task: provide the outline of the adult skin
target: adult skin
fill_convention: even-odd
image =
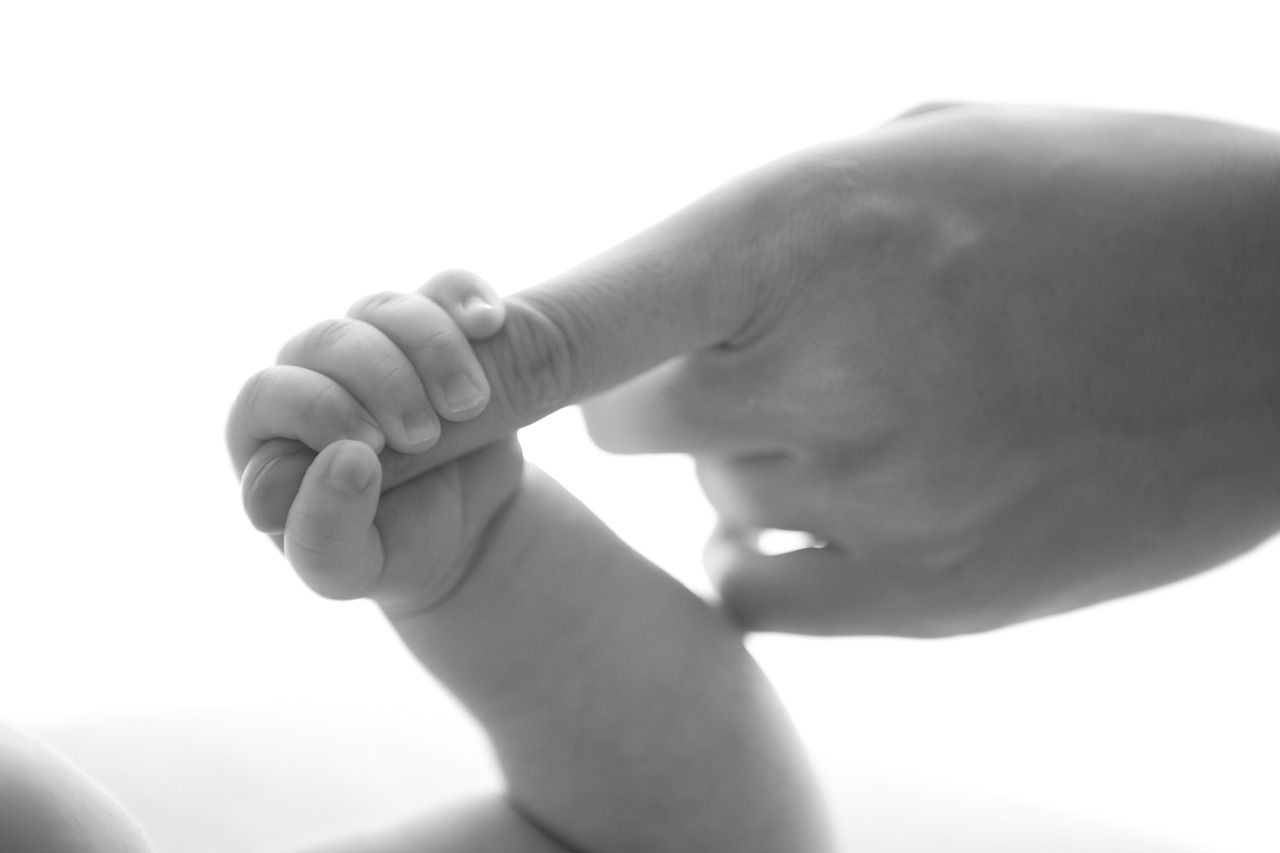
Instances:
[[[438,446],[415,456],[383,451],[386,489],[566,404],[606,392],[584,407],[593,438],[615,452],[690,452],[723,523],[706,552],[728,609],[745,627],[767,630],[936,636],[987,630],[1155,587],[1220,564],[1270,536],[1280,524],[1280,139],[1269,132],[1190,118],[1045,107],[925,106],[861,137],[804,150],[742,177],[588,263],[508,299],[504,330],[475,348],[493,389],[488,409],[471,421],[447,424]],[[246,507],[259,528],[276,534],[315,449],[276,440],[259,449],[243,476]],[[751,547],[755,528],[809,530],[826,546],[768,557]]]

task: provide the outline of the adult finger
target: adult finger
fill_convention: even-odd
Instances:
[[[328,598],[345,599],[361,597],[372,593],[382,573],[384,559],[381,538],[373,522],[378,507],[381,467],[372,449],[362,442],[338,441],[321,450],[305,475],[289,513],[284,534],[284,554],[306,584],[319,594]]]
[[[735,526],[760,529],[807,530],[819,536],[830,526],[824,510],[829,503],[819,482],[806,467],[786,454],[769,453],[730,457],[718,456],[700,456],[696,458],[696,474],[706,497],[722,520]]]
[[[540,286],[507,298],[505,324],[493,337],[471,344],[490,388],[490,400],[481,414],[464,423],[444,422],[438,442],[430,449],[410,456],[387,451],[383,489],[393,489],[421,474],[504,437],[562,407],[649,368],[671,356],[709,346],[732,335],[741,324],[733,315],[749,311],[749,298],[736,308],[720,287],[702,285],[696,277],[704,272],[690,267],[687,278],[668,267],[648,265],[641,256],[649,245],[634,242]],[[254,518],[255,526],[269,531],[281,524],[280,503],[269,496],[285,494],[294,486],[281,480],[293,469],[265,467],[244,496],[246,505],[265,510]],[[241,435],[232,441],[239,471],[261,439],[256,431],[248,438]],[[352,309],[362,313],[367,309],[359,303]]]
[[[821,220],[825,213],[786,195],[799,193],[822,176],[794,174],[775,164],[719,189],[655,226],[582,265],[505,300],[506,319],[500,331],[472,345],[492,391],[484,412],[465,423],[443,423],[440,440],[429,450],[410,456],[384,452],[384,491],[490,443],[566,405],[589,397],[678,356],[737,342],[773,303],[768,289],[777,282],[795,280],[798,271],[788,266],[810,255],[792,243],[808,231],[810,217]],[[753,441],[730,449],[757,449]],[[258,480],[267,487],[271,471]]]
[[[776,170],[767,169],[719,190],[611,250],[551,280],[506,298],[506,322],[494,336],[473,345],[492,389],[490,403],[479,416],[463,425],[446,424],[437,446],[413,458],[408,475],[433,467],[491,442],[558,409],[610,388],[671,358],[733,341],[746,330],[761,308],[765,288],[774,281],[792,277],[778,266],[794,258],[794,252],[778,252],[775,247],[804,224],[785,214],[773,191],[780,186],[796,192],[794,182],[776,180]]]
[[[736,455],[765,453],[776,447],[780,434],[802,440],[806,437],[789,423],[784,425],[767,412],[745,412],[761,395],[741,387],[743,372],[721,367],[715,354],[699,354],[689,357],[672,359],[617,387],[584,401],[582,411],[589,435],[598,447],[614,453],[670,453]],[[787,419],[795,420],[793,412],[787,412]]]
[[[781,554],[766,555],[755,549],[755,531],[722,523],[709,539],[703,554],[705,567],[720,595],[725,612],[744,630],[773,631],[824,635],[853,633],[851,627],[856,626],[871,634],[883,633],[875,619],[879,615],[875,606],[867,607],[855,573],[851,571],[846,556],[834,548],[805,548]]]
[[[722,524],[711,536],[704,551],[704,564],[722,599],[725,613],[743,629],[817,635],[865,635],[934,638],[990,631],[1029,618],[1019,604],[1031,598],[1025,592],[1034,579],[1031,574],[1002,571],[975,571],[963,565],[945,571],[869,563],[834,543],[821,547],[805,547],[779,554],[764,554],[755,546],[755,531]]]

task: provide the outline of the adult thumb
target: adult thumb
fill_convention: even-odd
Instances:
[[[704,553],[704,564],[720,595],[725,614],[743,630],[782,632],[815,635],[881,635],[922,636],[921,627],[915,624],[913,607],[906,605],[897,577],[855,564],[838,546],[810,547],[779,554],[762,554],[739,533],[723,526],[710,537]]]

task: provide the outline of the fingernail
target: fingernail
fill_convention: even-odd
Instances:
[[[458,413],[474,408],[483,400],[484,394],[480,387],[469,377],[464,374],[459,374],[449,381],[444,390],[445,401],[451,413]]]
[[[375,467],[368,462],[367,455],[354,446],[346,444],[337,450],[329,468],[328,482],[337,489],[346,493],[354,495],[363,494],[371,485],[376,473]]]
[[[463,311],[467,313],[480,313],[486,311],[493,310],[495,306],[483,298],[477,295],[471,295],[462,304]]]
[[[423,407],[412,410],[404,414],[401,419],[405,436],[408,441],[415,445],[425,444],[436,440],[440,433],[440,424],[434,412],[430,408]]]

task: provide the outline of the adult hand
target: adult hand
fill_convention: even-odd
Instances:
[[[1270,535],[1280,518],[1280,236],[1280,140],[1271,134],[1197,120],[1067,109],[963,106],[919,109],[865,136],[800,152],[737,180],[595,260],[508,300],[507,327],[476,350],[494,390],[488,411],[466,425],[448,425],[437,448],[412,457],[384,451],[384,489],[563,405],[655,368],[587,405],[588,426],[602,447],[627,452],[676,451],[696,454],[703,486],[724,522],[707,553],[729,611],[746,627],[819,633],[875,633],[933,636],[989,629],[1146,589],[1215,565]],[[263,447],[245,474],[250,515],[271,530],[306,464],[307,450]],[[756,528],[809,530],[826,546],[768,557],[751,546]]]

